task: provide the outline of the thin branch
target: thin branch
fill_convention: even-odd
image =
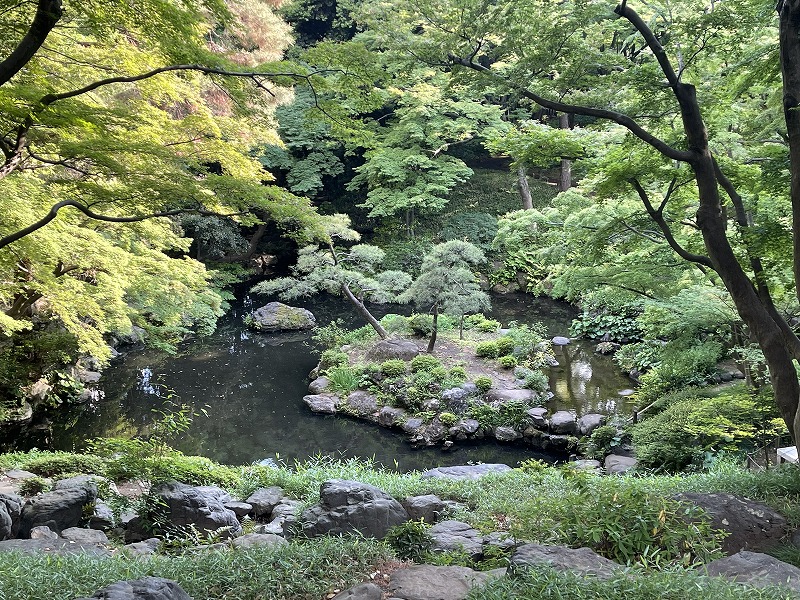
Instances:
[[[629,181],[640,197],[645,207],[647,212],[659,227],[664,235],[667,242],[674,251],[685,260],[713,269],[713,265],[708,257],[691,253],[686,250],[676,241],[670,228],[663,217],[663,214],[655,209],[652,204],[647,193],[636,178],[631,178]]]
[[[188,213],[194,213],[209,216],[229,217],[248,213],[249,211],[227,214],[222,214],[197,208],[185,208],[126,217],[117,217],[96,213],[84,205],[72,200],[64,200],[53,205],[47,215],[34,223],[7,236],[0,238],[0,249],[5,247],[40,229],[55,219],[61,209],[70,206],[80,211],[88,217],[95,220],[116,223],[126,223],[137,222],[153,218],[172,216]]]
[[[634,10],[627,7],[626,2],[623,2],[615,8],[614,12],[629,21],[634,27],[644,38],[648,46],[655,56],[671,87],[673,88],[679,84],[679,77],[675,72],[668,57],[667,58],[666,52],[656,36],[638,14]]]
[[[61,0],[39,0],[37,4],[37,11],[26,34],[9,56],[0,63],[0,87],[7,82],[26,65],[40,48],[51,31],[62,16]]]

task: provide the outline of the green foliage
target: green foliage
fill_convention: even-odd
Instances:
[[[524,387],[539,392],[545,392],[549,390],[549,379],[545,373],[539,370],[534,370],[523,366],[519,366],[514,369],[514,374],[517,379],[521,379],[524,383]]]
[[[515,348],[515,341],[512,337],[506,336],[498,338],[495,342],[498,357],[504,357],[510,355],[514,352]]]
[[[465,367],[461,366],[455,366],[450,368],[448,372],[448,377],[455,385],[459,385],[467,380],[467,375]]]
[[[522,325],[512,322],[509,326],[509,331],[503,339],[510,339],[513,350],[513,355],[522,363],[534,369],[538,369],[549,365],[553,357],[550,342],[547,338],[546,331],[541,324],[527,325]]]
[[[640,339],[642,334],[637,319],[640,309],[637,305],[631,305],[616,308],[612,313],[610,309],[592,310],[586,310],[577,318],[573,322],[570,328],[570,336],[585,337],[592,339],[608,338],[613,341],[628,341]]]
[[[484,319],[478,323],[477,326],[478,331],[486,333],[493,333],[497,331],[500,327],[500,322],[495,320],[489,319]]]
[[[642,465],[672,471],[678,471],[692,465],[701,465],[707,454],[756,448],[770,441],[785,431],[785,426],[775,411],[762,396],[751,396],[743,386],[716,397],[710,398],[691,396],[677,399],[662,412],[646,419],[631,428],[631,436],[637,451],[637,457]]]
[[[420,354],[413,358],[410,364],[412,374],[421,371],[430,372],[442,366],[441,360],[429,354]]]
[[[497,342],[494,340],[489,340],[487,341],[479,342],[476,346],[475,351],[477,356],[487,358],[498,358],[498,351]]]
[[[636,370],[643,372],[660,364],[661,358],[664,351],[664,343],[657,340],[648,340],[624,345],[615,352],[614,356],[614,360],[620,367],[624,371],[629,372]]]
[[[381,363],[380,366],[381,372],[388,377],[398,377],[406,374],[408,366],[406,362],[400,359],[390,359]]]
[[[500,357],[498,362],[501,367],[505,369],[510,369],[514,368],[518,365],[518,361],[516,357],[510,355],[506,355]]]
[[[18,491],[21,496],[33,496],[47,491],[51,488],[51,484],[41,477],[33,476],[22,480],[19,485]]]
[[[393,549],[399,558],[416,562],[425,562],[425,559],[431,550],[433,545],[433,540],[428,532],[429,526],[421,519],[418,521],[408,521],[400,525],[397,525],[389,529],[384,539]]]
[[[459,420],[458,416],[452,413],[448,412],[441,412],[438,416],[440,422],[446,427],[451,427],[455,425]]]
[[[492,429],[500,424],[500,414],[498,409],[488,404],[481,402],[471,402],[467,411],[469,417],[478,421],[483,429]]]
[[[20,464],[20,468],[44,477],[58,477],[67,474],[82,473],[104,475],[105,463],[100,459],[92,455],[61,452],[55,452],[34,456]]]
[[[497,233],[497,219],[491,215],[484,213],[465,212],[453,214],[444,222],[440,236],[446,241],[459,240],[470,242],[485,252],[491,250],[491,243]]]
[[[408,318],[407,324],[413,334],[421,336],[428,336],[432,334],[433,330],[433,317],[431,314],[415,313]],[[446,315],[439,315],[438,319],[437,328],[440,331],[452,330],[455,325],[455,321]]]
[[[611,425],[602,425],[594,430],[588,439],[582,440],[580,451],[585,457],[602,461],[611,452],[622,442],[622,436],[615,426]]]
[[[474,382],[477,388],[480,393],[486,393],[492,388],[493,382],[491,378],[487,376],[477,376]]]
[[[280,547],[259,547],[247,549],[203,552],[169,556],[130,557],[121,552],[111,557],[99,557],[86,553],[50,556],[32,554],[4,553],[1,559],[3,593],[8,600],[25,600],[41,596],[41,590],[50,588],[49,596],[55,600],[70,600],[76,597],[89,597],[97,590],[117,581],[153,576],[175,580],[191,597],[218,600],[234,597],[245,599],[282,600],[289,598],[321,598],[329,592],[332,581],[330,566],[337,565],[337,585],[346,588],[366,579],[379,561],[391,558],[386,546],[377,541],[363,538],[331,536],[309,541],[296,542]],[[262,564],[270,564],[270,569],[253,567]]]
[[[664,394],[682,387],[703,384],[715,370],[722,353],[722,347],[719,342],[709,341],[687,347],[682,342],[669,342],[663,349],[660,363],[640,378],[641,384],[637,391],[636,397],[641,403],[646,404],[656,400]]]
[[[331,384],[331,388],[335,391],[346,395],[358,388],[360,383],[362,374],[359,369],[349,365],[340,365],[331,368],[326,371],[326,375],[329,379]]]
[[[322,352],[320,360],[320,369],[325,370],[337,367],[341,367],[347,365],[349,361],[348,355],[344,352],[334,349],[330,349]]]

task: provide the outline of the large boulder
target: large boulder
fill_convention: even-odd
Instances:
[[[550,417],[549,421],[550,431],[555,434],[572,435],[577,433],[578,429],[575,415],[568,411],[557,411]]]
[[[374,395],[362,390],[357,390],[350,393],[347,398],[346,403],[347,408],[359,417],[363,417],[371,415],[378,411],[377,401]]]
[[[482,556],[484,538],[482,534],[466,523],[453,520],[449,520],[438,523],[429,529],[428,533],[433,541],[433,550],[444,552],[452,551],[462,552],[474,559]]]
[[[499,426],[494,429],[494,436],[498,441],[503,442],[512,442],[522,437],[522,434],[520,433],[512,427],[508,426]]]
[[[766,554],[747,551],[741,551],[735,554],[708,563],[705,567],[708,574],[712,576],[721,576],[736,582],[745,584],[755,587],[780,586],[787,587],[800,594],[800,569]]]
[[[249,327],[257,331],[270,333],[283,331],[304,330],[312,328],[316,325],[315,316],[309,311],[302,308],[292,307],[279,302],[270,302],[252,313],[247,321]]]
[[[301,519],[304,534],[313,537],[328,534],[338,534],[350,532],[359,532],[364,535],[382,539],[390,528],[408,520],[408,514],[399,502],[383,491],[373,486],[359,482],[344,480],[329,480],[322,483],[320,491],[320,503],[303,512]]]
[[[315,395],[321,394],[326,392],[329,390],[331,383],[329,377],[321,376],[314,379],[309,385],[308,390],[310,394]]]
[[[27,501],[22,510],[19,534],[22,538],[30,536],[31,529],[37,526],[46,525],[58,532],[70,527],[75,527],[80,524],[85,506],[93,504],[97,497],[97,489],[96,484],[87,482],[83,485],[61,486],[57,489],[34,497]]]
[[[270,518],[274,509],[285,497],[284,491],[281,487],[275,486],[271,486],[266,488],[260,488],[255,491],[247,498],[246,503],[252,505],[253,516],[258,519],[266,518]]]
[[[787,519],[766,505],[736,495],[724,493],[682,493],[674,496],[676,500],[696,505],[703,509],[710,518],[712,528],[721,529],[729,533],[722,543],[722,548],[725,553],[730,555],[743,550],[762,551],[778,545],[786,532]]]
[[[151,489],[150,494],[155,501],[155,505],[160,507],[163,511],[163,517],[175,528],[193,527],[203,533],[217,532],[227,537],[234,537],[241,533],[241,526],[234,512],[223,505],[227,495],[222,489],[217,492],[218,488],[205,488],[195,487],[176,482],[167,482]]]
[[[535,407],[525,411],[533,426],[543,429],[547,429],[549,425],[547,418],[548,410],[542,407]]]
[[[390,577],[389,586],[389,592],[393,598],[401,598],[405,600],[464,600],[472,588],[484,584],[489,578],[499,574],[492,572],[478,572],[467,567],[453,566],[414,565],[406,569],[400,569],[393,572]]]
[[[20,497],[13,494],[0,494],[0,540],[10,539],[16,537],[19,531],[21,524],[20,520],[23,501]]]
[[[593,413],[587,413],[579,418],[577,425],[579,433],[583,436],[589,436],[596,429],[604,424],[606,420],[606,416],[601,414]]]
[[[75,600],[91,600],[95,599],[112,600],[193,600],[175,581],[153,577],[145,577],[137,580],[117,582],[97,591],[91,598],[79,598]]]
[[[516,570],[521,568],[539,566],[549,566],[560,571],[570,571],[583,576],[589,575],[602,579],[610,578],[621,566],[614,562],[601,556],[589,548],[581,548],[575,549],[563,546],[540,545],[531,543],[518,547],[511,559],[511,568]]]
[[[400,359],[405,361],[409,361],[419,354],[420,350],[416,343],[410,340],[398,339],[386,339],[379,341],[370,348],[366,354],[365,359],[371,362],[382,362],[391,359]]]
[[[337,410],[338,397],[329,395],[307,395],[303,397],[303,401],[309,408],[312,412],[320,414],[336,414]]]
[[[435,523],[450,505],[435,495],[431,494],[408,497],[402,502],[403,507],[405,508],[411,520],[418,520],[422,519],[428,523]]]
[[[478,479],[489,474],[500,473],[512,470],[510,466],[503,464],[489,464],[469,465],[463,465],[447,467],[438,467],[421,473],[422,478],[461,479]]]

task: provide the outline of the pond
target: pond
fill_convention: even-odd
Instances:
[[[432,448],[414,450],[400,434],[369,424],[339,417],[313,415],[302,402],[308,383],[308,374],[316,365],[319,356],[310,343],[310,334],[255,334],[243,328],[242,317],[253,309],[253,300],[245,295],[221,321],[214,335],[185,342],[174,356],[152,351],[134,352],[106,370],[99,385],[102,392],[97,400],[53,421],[51,446],[60,449],[80,448],[87,439],[99,436],[126,437],[146,432],[154,417],[153,411],[170,402],[189,404],[197,414],[188,430],[172,444],[185,453],[203,455],[225,464],[245,464],[269,458],[290,463],[316,455],[371,458],[387,467],[404,471],[472,462],[504,462],[512,465],[529,457],[553,461],[555,457],[517,446],[496,444],[458,445],[448,451]],[[626,399],[617,392],[631,385],[608,357],[594,355],[590,344],[581,342],[566,347],[556,355],[561,365],[550,370],[551,386],[555,394],[549,408],[602,413],[627,412]],[[552,335],[565,334],[575,310],[567,304],[520,294],[494,297],[492,316],[505,324],[512,319],[522,323],[543,322]],[[314,312],[321,325],[340,317],[350,325],[357,325],[349,306],[339,298],[315,298],[302,305]],[[378,307],[377,315],[387,311],[389,307]]]

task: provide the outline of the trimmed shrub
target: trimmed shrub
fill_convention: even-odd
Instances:
[[[429,354],[420,354],[413,358],[410,364],[411,370],[414,373],[422,371],[430,372],[438,367],[441,367],[441,361],[437,358]]]
[[[497,356],[505,356],[510,355],[514,352],[515,343],[513,339],[509,337],[505,336],[495,340],[495,344],[497,349]]]
[[[381,363],[380,368],[381,372],[388,377],[398,377],[407,373],[407,364],[405,361],[398,359],[391,359]]]
[[[498,355],[498,350],[496,341],[484,341],[478,343],[475,348],[476,356],[480,357],[489,358],[496,358]]]
[[[491,378],[487,376],[478,376],[474,382],[479,392],[484,393],[488,392],[492,388],[493,382]]]
[[[439,414],[439,420],[443,425],[447,427],[451,427],[457,423],[458,418],[455,414],[448,412],[443,412]]]
[[[501,367],[505,369],[512,369],[518,365],[518,361],[516,357],[508,355],[504,356],[501,356],[498,361]]]
[[[335,367],[343,366],[348,364],[349,359],[347,354],[338,350],[330,349],[324,351],[321,356],[320,365],[321,371]]]

